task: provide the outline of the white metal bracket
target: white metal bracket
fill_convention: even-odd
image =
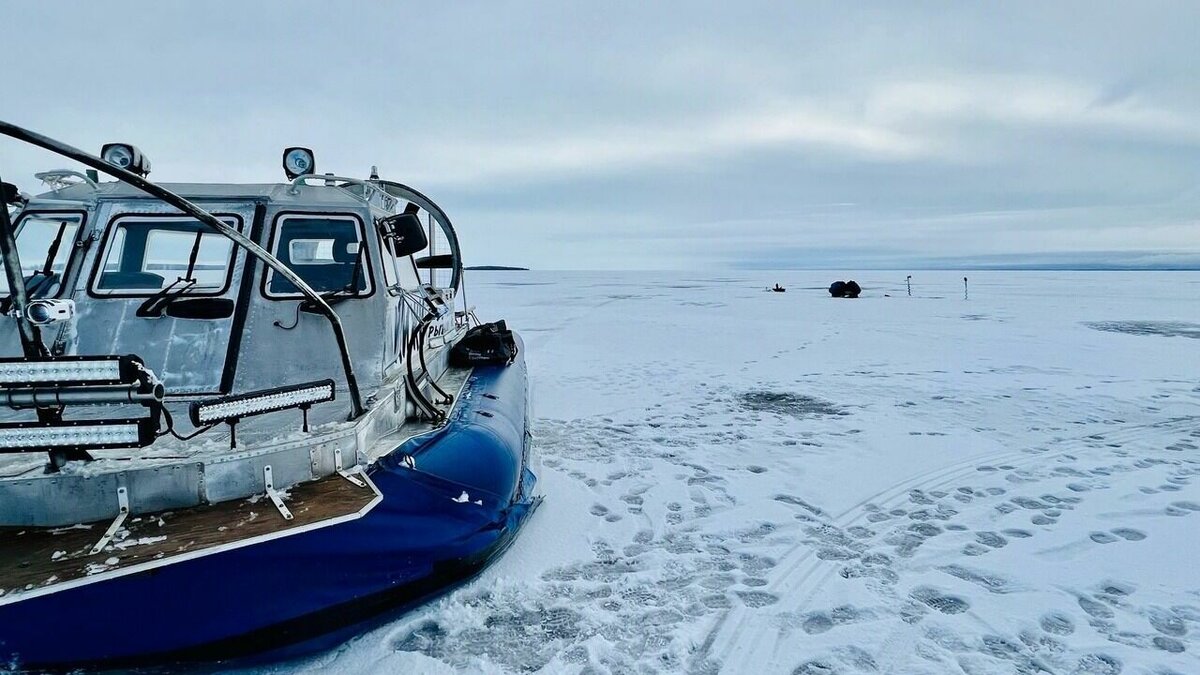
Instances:
[[[264,477],[266,493],[285,520],[292,520],[294,516],[285,504],[279,492],[275,490],[272,475],[272,467],[269,465],[264,465]]]
[[[117,488],[117,496],[119,507],[119,513],[109,526],[99,541],[91,549],[90,554],[93,555],[102,551],[111,541],[123,524],[129,513],[128,491],[124,485]]]
[[[359,487],[366,487],[366,484],[354,474],[360,471],[359,467],[355,466],[354,468],[347,470],[343,468],[343,462],[341,448],[335,448],[334,453],[335,471],[342,477],[353,484]]]

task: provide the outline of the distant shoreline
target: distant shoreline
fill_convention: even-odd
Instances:
[[[510,266],[484,265],[478,266],[467,266],[463,269],[470,271],[530,271],[529,268]]]

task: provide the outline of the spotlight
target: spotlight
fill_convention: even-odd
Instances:
[[[103,160],[113,165],[144,177],[150,173],[151,165],[149,159],[143,155],[141,151],[133,145],[116,143],[109,143],[102,147],[101,156]]]
[[[315,158],[312,150],[304,147],[291,147],[284,150],[283,157],[283,166],[286,175],[289,180],[295,179],[296,177],[315,173]]]
[[[73,300],[65,299],[42,299],[29,302],[26,307],[26,318],[35,325],[45,325],[58,322],[68,321],[75,315],[75,304]]]

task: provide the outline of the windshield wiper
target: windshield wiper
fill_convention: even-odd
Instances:
[[[180,277],[144,302],[136,311],[137,316],[144,317],[161,317],[168,306],[176,299],[191,292],[196,286],[198,282],[193,275],[197,263],[203,235],[203,231],[197,230],[195,239],[191,249],[185,275]],[[177,287],[182,281],[183,285]]]
[[[189,257],[188,266],[184,277],[181,277],[180,280],[194,284],[196,281],[193,276],[194,270],[197,262],[203,235],[202,231],[198,230]]]
[[[327,304],[331,306],[356,296],[358,291],[357,287],[360,279],[362,266],[363,250],[361,244],[355,259],[350,281],[341,288],[319,294]],[[299,310],[316,314],[319,310],[311,300],[305,300],[300,303]]]
[[[41,272],[43,276],[47,277],[51,276],[53,264],[56,258],[69,222],[65,220],[60,223],[58,231],[48,250]]]
[[[180,277],[141,304],[136,311],[136,315],[140,317],[158,317],[162,316],[167,307],[176,299],[189,293],[195,286],[197,282],[193,279],[187,279]],[[185,282],[182,286],[178,286],[181,282]]]
[[[57,233],[49,248],[41,269],[36,269],[27,277],[22,278],[29,298],[40,297],[42,289],[48,286],[53,281],[52,277],[53,273],[52,268],[69,222],[64,220],[61,223]],[[7,313],[10,309],[12,300],[10,295],[0,299],[0,312]]]
[[[44,289],[48,287],[53,281],[54,274],[53,266],[69,223],[65,220],[60,223],[59,228],[49,247],[41,268],[33,271],[30,276],[25,278],[26,293],[30,297],[39,297]]]

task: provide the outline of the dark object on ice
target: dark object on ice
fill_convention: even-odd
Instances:
[[[450,358],[451,364],[460,367],[487,365],[507,364],[513,361],[517,353],[517,348],[512,331],[508,329],[504,320],[492,323],[482,324],[469,330],[460,342],[455,345],[451,351]]]
[[[780,292],[778,293],[786,292],[786,288],[782,287],[777,282],[771,290],[774,292]]]
[[[857,298],[861,292],[861,288],[854,280],[848,281],[836,281],[829,287],[829,291],[832,297],[839,298]]]
[[[850,414],[831,402],[815,397],[789,392],[783,392],[764,390],[754,390],[742,393],[738,397],[743,407],[750,410],[801,417],[806,416],[846,415]]]
[[[1084,322],[1083,325],[1096,330],[1134,335],[1147,336],[1151,335],[1200,339],[1200,324],[1183,322],[1151,321],[1103,321],[1101,322]]]

